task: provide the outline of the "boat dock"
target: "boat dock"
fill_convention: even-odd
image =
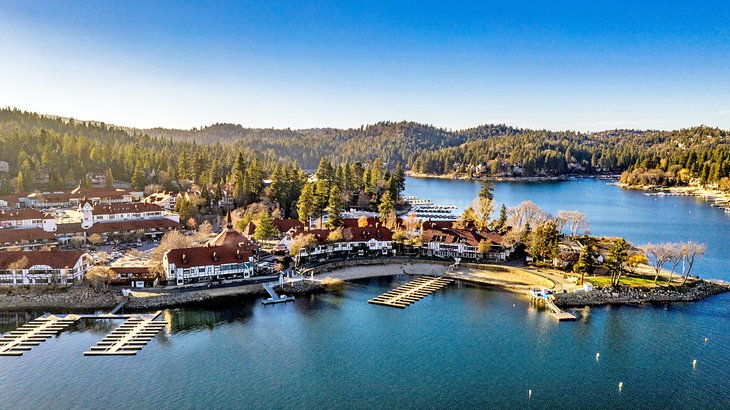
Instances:
[[[136,355],[137,351],[141,350],[154,336],[167,325],[167,321],[162,321],[154,320],[161,314],[161,310],[154,313],[146,315],[136,315],[129,318],[121,325],[100,341],[83,354],[87,356],[116,355]]]
[[[0,340],[0,356],[22,356],[23,352],[31,350],[31,346],[36,346],[47,339],[57,335],[63,330],[81,317],[74,315],[69,315],[59,316],[52,315],[48,316],[42,316],[35,319],[4,336]]]
[[[282,303],[291,301],[295,300],[295,296],[278,295],[274,289],[275,285],[271,284],[264,284],[263,286],[265,290],[269,293],[270,297],[262,301],[263,304],[269,304]]]
[[[554,302],[554,297],[553,292],[545,288],[540,289],[532,289],[528,292],[531,296],[531,300],[538,302],[544,300],[546,308],[551,311],[551,316],[559,321],[565,321],[576,320],[575,316],[569,313],[564,311],[557,306]]]
[[[404,308],[440,289],[452,282],[454,280],[441,277],[422,276],[368,301],[368,303],[400,308]]]

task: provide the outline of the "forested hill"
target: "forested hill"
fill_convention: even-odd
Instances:
[[[324,156],[334,164],[368,162],[380,157],[385,167],[393,169],[398,162],[418,173],[477,177],[490,176],[552,176],[570,174],[597,174],[629,172],[624,180],[631,184],[685,184],[695,177],[705,183],[717,183],[730,176],[730,140],[727,132],[716,128],[700,127],[671,131],[614,130],[592,133],[522,129],[501,125],[485,125],[465,130],[453,131],[413,122],[383,122],[351,129],[255,129],[229,124],[218,124],[191,130],[150,129],[142,130],[112,126],[99,122],[80,121],[36,114],[13,109],[0,109],[0,161],[9,162],[10,172],[0,176],[0,190],[63,188],[90,175],[111,171],[117,179],[128,181],[136,174],[145,176],[147,181],[158,182],[185,177],[195,181],[217,180],[229,174],[239,151],[249,165],[256,157],[265,175],[270,175],[278,164],[298,164],[297,168],[313,170]],[[22,174],[21,184],[13,180]]]
[[[249,147],[261,152],[269,152],[299,163],[303,168],[312,169],[317,166],[321,157],[327,156],[335,163],[358,161],[370,161],[380,157],[387,164],[411,163],[419,153],[459,145],[467,140],[467,135],[413,122],[380,122],[373,125],[368,125],[353,129],[342,129],[324,128],[300,130],[280,129],[254,129],[232,124],[217,124],[193,130],[180,130],[156,128],[136,131],[155,137],[203,144],[220,143],[243,147]]]

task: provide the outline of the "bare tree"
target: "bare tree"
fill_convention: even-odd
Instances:
[[[686,250],[683,244],[677,243],[667,243],[668,251],[669,254],[668,258],[668,262],[671,266],[670,274],[666,285],[671,285],[673,275],[677,267],[684,259],[684,253]]]
[[[490,198],[479,197],[474,200],[472,206],[475,218],[476,227],[480,230],[486,229],[489,223],[489,219],[493,211],[493,202]]]
[[[655,271],[654,284],[656,284],[661,271],[666,263],[668,262],[672,255],[672,249],[673,245],[668,243],[658,244],[649,243],[638,247],[650,258],[651,266]]]
[[[550,215],[545,212],[532,201],[524,201],[515,207],[508,210],[508,223],[515,232],[522,232],[528,223],[531,227],[536,227],[550,218]]]
[[[696,258],[701,256],[705,254],[707,248],[704,243],[698,243],[689,241],[681,245],[683,249],[683,257],[685,264],[685,269],[683,269],[683,273],[684,277],[683,279],[682,286],[684,286],[688,278],[694,262]]]
[[[86,273],[85,278],[91,282],[96,290],[107,291],[109,286],[116,275],[114,273],[110,268],[102,266],[94,266]]]
[[[102,242],[103,240],[103,238],[97,233],[93,233],[95,234],[91,234],[88,238],[88,240],[92,245],[96,246]]]
[[[565,221],[563,225],[558,228],[562,231],[563,226],[568,226],[570,232],[570,236],[575,237],[580,231],[584,231],[588,229],[590,225],[584,213],[577,211],[571,211],[559,210],[557,216],[557,220]]]
[[[172,249],[191,247],[192,241],[191,237],[185,235],[178,231],[170,231],[165,233],[160,242],[160,245],[152,250],[150,257],[148,268],[149,272],[157,275],[164,279],[164,270],[162,264],[162,260],[165,253]]]

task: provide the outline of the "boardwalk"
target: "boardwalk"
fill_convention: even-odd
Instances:
[[[0,339],[0,356],[22,356],[24,351],[31,350],[31,346],[36,346],[47,339],[56,335],[80,318],[76,315],[56,316],[52,315],[37,318],[13,331]]]
[[[100,341],[88,351],[83,354],[89,356],[112,355],[136,355],[137,351],[142,349],[157,333],[164,328],[167,322],[154,320],[162,312],[161,311],[148,315],[140,315],[129,318],[121,325]]]
[[[369,303],[382,305],[400,308],[404,308],[440,289],[452,282],[454,280],[441,277],[434,277],[422,276],[368,301]]]
[[[562,310],[550,299],[545,299],[545,303],[547,308],[551,311],[551,316],[559,321],[568,320],[576,320],[575,316]]]

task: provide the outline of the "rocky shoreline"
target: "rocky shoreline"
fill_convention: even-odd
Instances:
[[[565,307],[575,307],[620,304],[665,303],[698,301],[713,295],[730,292],[730,286],[702,280],[680,287],[620,287],[616,288],[610,287],[595,288],[590,292],[557,293],[555,301],[558,306]]]

